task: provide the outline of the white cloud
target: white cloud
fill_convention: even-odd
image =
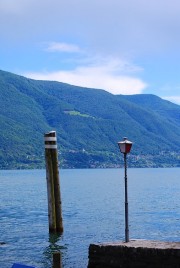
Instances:
[[[53,72],[31,73],[25,73],[24,75],[27,77],[39,80],[50,80],[63,82],[74,85],[85,87],[96,88],[103,89],[112,93],[113,94],[137,94],[142,93],[147,86],[147,84],[141,80],[141,79],[131,75],[132,72],[135,73],[135,70],[138,68],[126,63],[126,62],[115,60],[109,61],[103,61],[100,65],[100,63],[96,64],[92,64],[88,66],[81,66],[77,67],[73,70],[64,71],[62,70]]]
[[[45,0],[0,0],[0,25],[1,39],[0,48],[1,68],[15,72],[22,69],[41,70],[45,69],[52,70],[59,70],[56,72],[43,72],[35,73],[35,71],[25,74],[30,77],[38,79],[55,80],[82,86],[106,89],[116,94],[118,93],[127,94],[142,93],[146,87],[146,83],[140,78],[140,74],[141,68],[132,64],[127,61],[117,60],[123,56],[127,59],[133,59],[145,68],[144,73],[149,85],[148,88],[149,93],[156,93],[162,96],[171,96],[166,98],[177,103],[179,91],[170,89],[158,89],[164,83],[175,84],[179,83],[178,76],[180,52],[179,48],[180,40],[180,0],[153,0],[149,1],[141,0],[93,0],[89,1],[79,0]],[[56,42],[46,43],[46,53],[39,52],[35,47],[37,43],[41,45],[44,40],[63,40],[64,42]],[[104,60],[92,59],[93,54],[104,55]],[[109,55],[117,59],[106,60]],[[169,62],[167,58],[176,59]],[[88,59],[85,50],[88,51]],[[83,46],[83,51],[79,48]],[[172,76],[173,68],[175,71]],[[168,66],[165,71],[165,66]]]
[[[80,52],[80,48],[77,45],[65,43],[55,42],[51,42],[47,45],[49,46],[44,50],[51,52],[66,52],[71,53],[76,52]]]

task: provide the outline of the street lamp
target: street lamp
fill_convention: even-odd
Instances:
[[[124,159],[125,175],[125,242],[129,242],[129,231],[128,214],[128,198],[127,181],[127,153],[131,153],[130,152],[132,146],[132,142],[130,141],[125,137],[123,141],[118,142],[118,147],[119,145],[120,152],[124,154]]]

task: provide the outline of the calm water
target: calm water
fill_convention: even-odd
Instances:
[[[0,268],[9,268],[16,262],[34,266],[38,268],[51,268],[51,255],[53,251],[60,250],[62,254],[63,267],[72,268],[82,268],[87,267],[88,259],[88,248],[90,243],[112,241],[124,240],[124,178],[123,169],[105,169],[97,170],[60,170],[61,190],[63,206],[64,230],[64,234],[60,237],[53,235],[49,236],[48,230],[47,199],[45,172],[44,170],[18,171],[0,171],[0,242],[5,242],[6,244],[0,246]],[[128,169],[129,212],[130,228],[130,238],[163,240],[164,241],[180,241],[180,168],[173,168],[171,169]]]

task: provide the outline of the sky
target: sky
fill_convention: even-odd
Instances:
[[[174,0],[75,0],[0,0],[0,69],[35,79],[58,81],[80,86],[107,90],[113,94],[154,94],[180,105],[180,0]]]

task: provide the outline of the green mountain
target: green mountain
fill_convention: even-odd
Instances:
[[[117,142],[126,136],[133,142],[132,152],[128,156],[128,164],[132,167],[157,167],[180,166],[180,106],[160,98],[154,95],[133,95],[129,96],[121,95],[113,95],[103,90],[84,88],[58,82],[42,81],[37,81],[13,74],[8,72],[0,71],[0,127],[1,131],[0,140],[0,169],[25,168],[44,168],[44,133],[53,130],[57,130],[60,167],[69,168],[108,167],[114,167],[123,165],[123,158],[118,149]]]

